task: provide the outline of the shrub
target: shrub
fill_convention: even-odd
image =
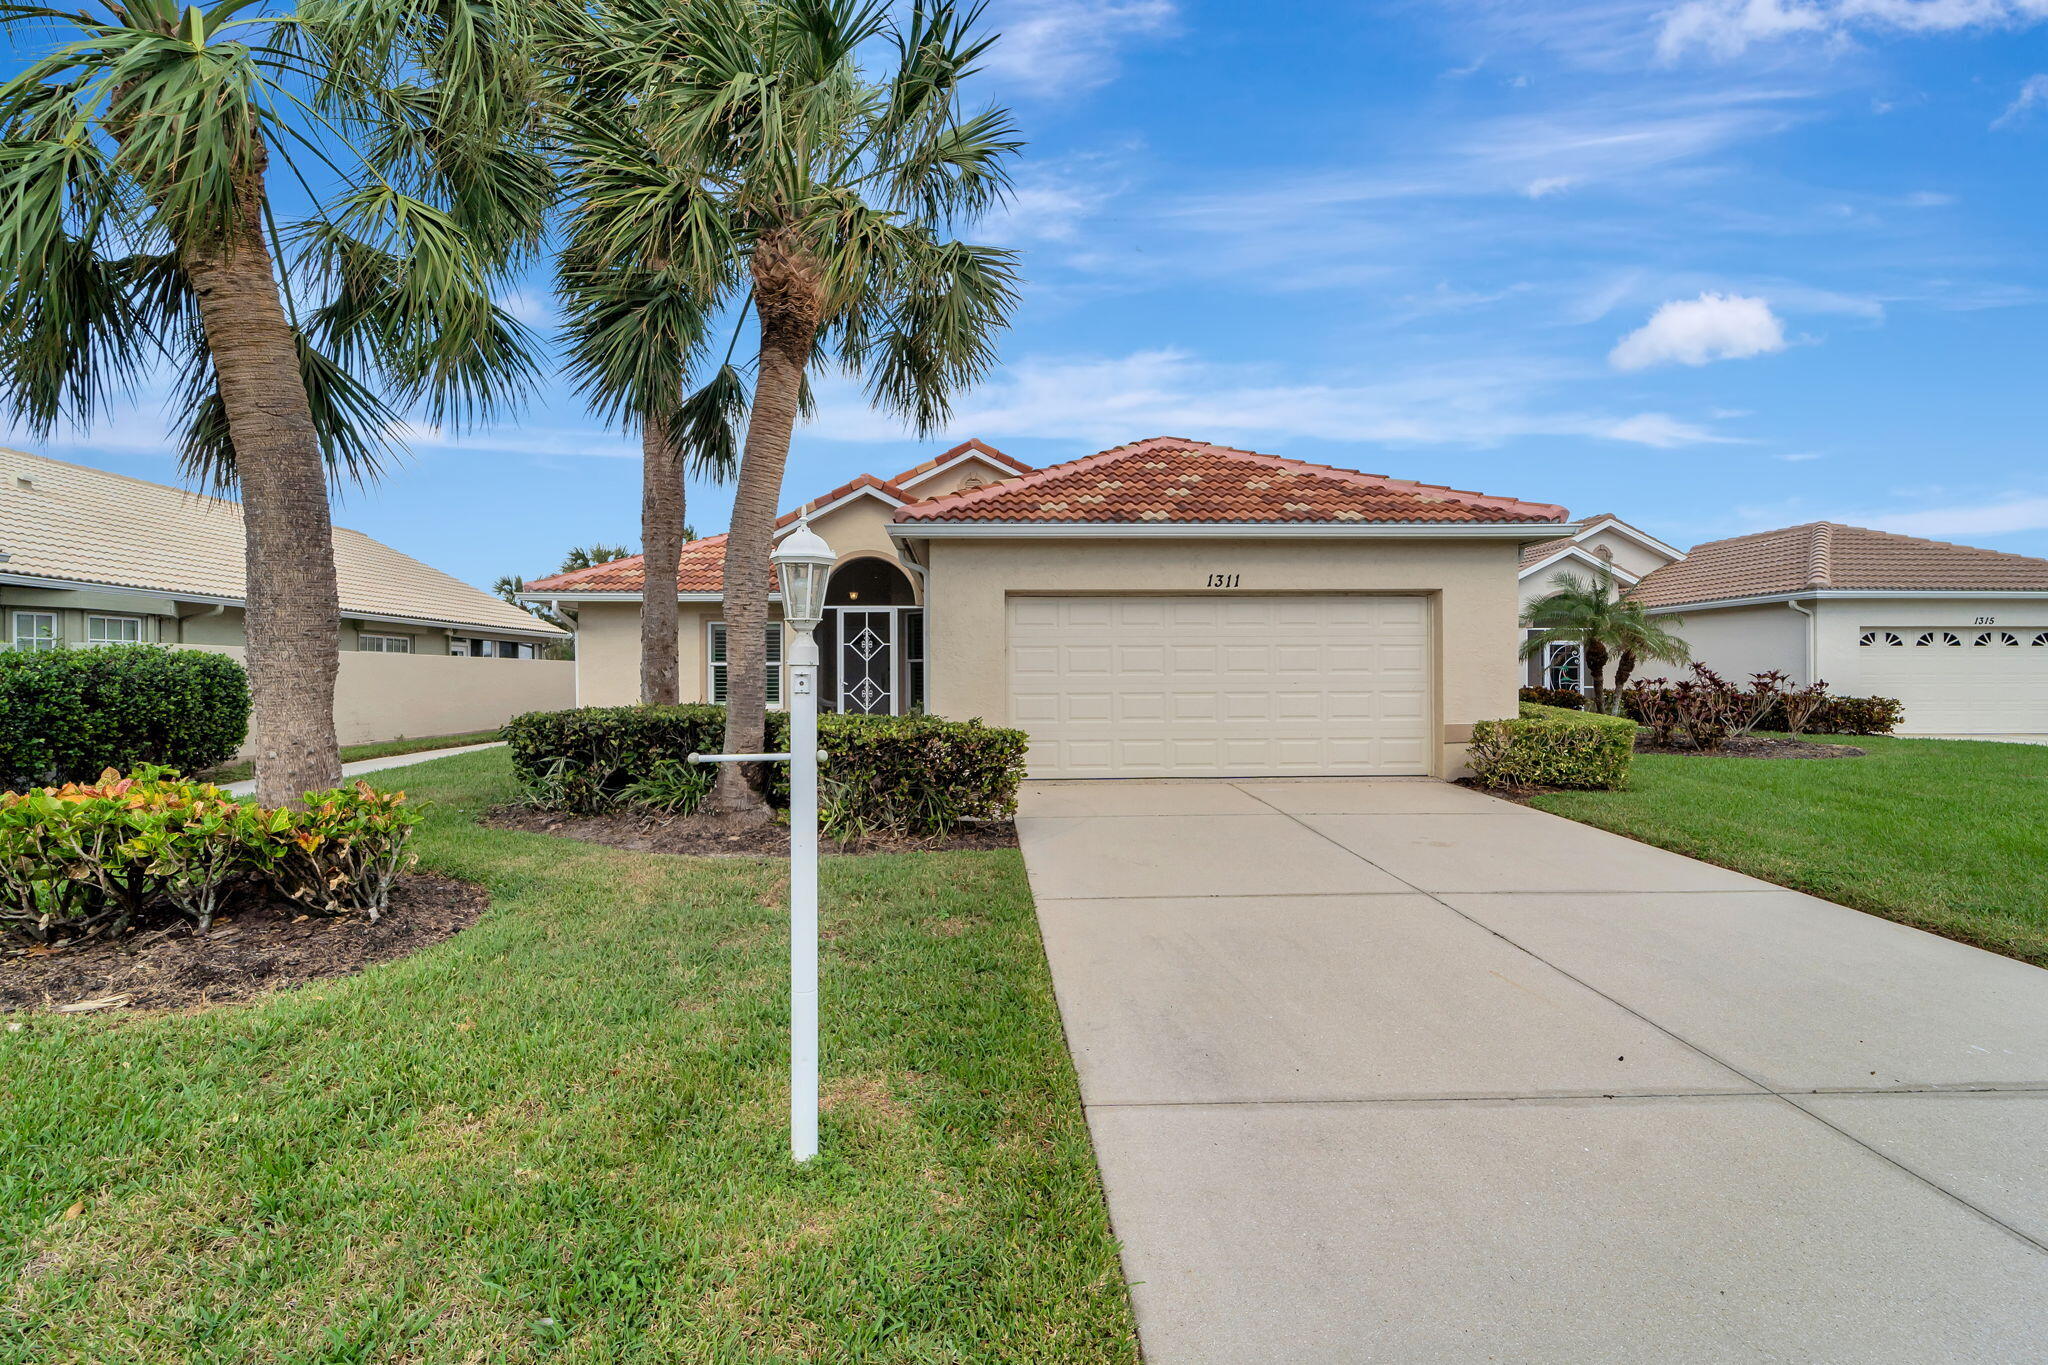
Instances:
[[[1565,788],[1618,789],[1627,785],[1637,727],[1634,721],[1524,702],[1516,719],[1482,721],[1475,725],[1469,760],[1476,781],[1485,786],[1509,789],[1537,786]]]
[[[387,906],[390,888],[398,873],[417,859],[406,849],[421,812],[407,804],[404,792],[382,793],[360,780],[352,787],[307,794],[305,810],[281,808],[260,813],[261,836],[250,845],[254,870],[270,890],[314,916],[336,917],[360,911],[374,922]]]
[[[213,785],[182,780],[172,770],[144,766],[125,778],[109,768],[94,782],[0,794],[0,934],[37,943],[110,935],[182,919],[203,930],[238,896],[254,892],[281,895],[313,914],[382,913],[396,872],[411,861],[404,849],[419,815],[398,795],[377,794],[366,786],[311,795],[307,811],[269,810],[238,802]]]
[[[1022,731],[988,726],[977,720],[957,722],[924,715],[884,716],[830,715],[820,717],[820,745],[829,755],[821,768],[820,821],[826,833],[840,839],[876,832],[942,837],[964,822],[1003,820],[1014,814],[1028,740]],[[780,807],[788,804],[788,765],[777,764],[770,799]],[[779,714],[771,722],[771,739],[778,750],[786,748],[787,718]]]
[[[1582,693],[1574,689],[1539,687],[1522,687],[1519,696],[1520,701],[1563,709],[1580,710],[1585,709],[1586,697]]]
[[[924,716],[821,715],[819,745],[829,753],[821,772],[821,823],[835,838],[880,831],[927,835],[945,834],[962,822],[1003,819],[1013,814],[1027,740],[1020,731]],[[667,707],[623,707],[532,713],[508,721],[504,731],[516,773],[534,805],[590,813],[633,802],[681,812],[694,808],[682,766],[689,753],[721,750],[725,717],[721,706],[698,704]],[[788,805],[787,766],[776,763],[771,770],[768,800],[779,809]],[[770,712],[766,742],[774,752],[787,749],[788,715]]]
[[[1708,753],[1719,748],[1729,735],[1745,735],[1756,729],[1802,734],[1888,734],[1902,718],[1902,704],[1895,699],[1828,696],[1825,681],[1790,689],[1788,676],[1775,671],[1751,675],[1748,687],[1738,689],[1710,669],[1695,664],[1692,678],[1675,682],[1663,679],[1636,681],[1622,695],[1622,714],[1649,727],[1655,742],[1668,745],[1679,739]]]
[[[1862,697],[1830,696],[1821,701],[1804,727],[1809,734],[1885,735],[1892,733],[1903,717],[1903,704],[1897,699],[1882,697]]]
[[[0,652],[0,789],[21,790],[36,786],[90,781],[104,770],[156,765],[192,772],[221,763],[234,755],[246,736],[249,710],[247,679],[242,664],[225,655],[147,645],[122,645],[75,649]]]
[[[622,803],[671,814],[690,814],[696,810],[715,784],[715,769],[708,765],[693,765],[683,761],[665,759],[656,763],[647,775],[627,786],[620,794]]]
[[[537,807],[587,813],[605,810],[618,803],[628,788],[652,775],[664,762],[683,763],[691,752],[718,752],[723,746],[724,710],[718,705],[627,706],[527,713],[510,719],[502,730],[516,775]]]

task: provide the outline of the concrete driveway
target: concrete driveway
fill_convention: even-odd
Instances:
[[[1150,1365],[1310,1362],[2007,1362],[2048,1358],[2048,972],[1434,780],[1028,783],[1017,824]]]

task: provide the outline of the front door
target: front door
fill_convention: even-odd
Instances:
[[[838,617],[838,710],[843,713],[866,714],[890,714],[894,713],[895,660],[894,617],[892,609],[834,608]]]

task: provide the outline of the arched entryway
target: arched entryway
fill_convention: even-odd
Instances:
[[[821,656],[821,702],[824,709],[848,713],[899,714],[924,708],[924,621],[911,581],[900,566],[884,558],[863,555],[837,565],[828,581],[826,615],[818,631]]]

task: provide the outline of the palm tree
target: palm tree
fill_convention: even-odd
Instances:
[[[565,573],[597,566],[630,557],[634,553],[629,547],[622,545],[606,545],[601,542],[594,542],[590,545],[573,547],[566,552],[558,572]],[[694,539],[693,535],[686,523],[684,530],[686,539]]]
[[[738,476],[723,572],[728,640],[759,641],[766,629],[774,525],[794,423],[809,402],[808,369],[824,359],[864,378],[869,398],[926,435],[944,424],[952,395],[985,373],[1014,301],[1014,254],[952,239],[952,227],[998,201],[1008,188],[1007,162],[1019,146],[1006,111],[961,112],[961,87],[993,39],[973,32],[980,11],[943,0],[918,0],[902,15],[881,0],[599,0],[596,22],[607,36],[590,58],[629,94],[660,177],[639,192],[662,212],[618,216],[608,231],[583,240],[593,262],[672,271],[697,292],[673,301],[679,339],[689,320],[735,313],[755,327],[752,364],[734,364],[734,348],[679,410],[690,417],[685,441],[698,457],[716,459],[739,443]],[[764,740],[765,657],[757,647],[729,651],[726,752],[756,751]],[[763,803],[738,765],[723,765],[712,805],[728,813],[766,814]],[[870,73],[862,58],[886,53],[883,69]]]
[[[1637,601],[1618,592],[1611,572],[1603,568],[1592,582],[1564,572],[1553,578],[1551,591],[1530,603],[1521,615],[1523,624],[1537,629],[1521,643],[1521,658],[1540,655],[1548,644],[1569,643],[1580,649],[1581,675],[1591,683],[1593,711],[1606,710],[1605,673],[1609,658],[1617,658],[1616,693],[1625,685],[1640,660],[1655,660],[1679,664],[1690,661],[1689,647]]]
[[[558,263],[558,288],[565,301],[567,357],[579,389],[599,414],[639,433],[642,450],[643,587],[640,614],[641,702],[652,706],[679,701],[679,604],[674,590],[682,545],[693,537],[686,522],[688,473],[722,482],[732,476],[736,457],[721,420],[692,440],[692,426],[705,420],[701,405],[686,400],[691,369],[701,356],[718,286],[672,258],[673,218],[702,196],[699,174],[669,159],[645,123],[647,109],[637,84],[641,72],[616,67],[609,44],[620,35],[588,11],[577,11],[561,24],[550,47],[556,73],[554,150],[561,163],[569,211],[567,241]]]
[[[376,471],[398,408],[418,406],[429,421],[457,424],[483,414],[529,369],[524,330],[493,306],[490,289],[519,253],[536,244],[549,186],[546,166],[525,144],[524,62],[507,50],[512,24],[486,0],[451,9],[435,0],[304,0],[284,13],[251,14],[253,0],[179,9],[173,0],[98,0],[98,14],[6,5],[0,25],[56,27],[57,41],[0,89],[0,398],[33,430],[91,423],[115,397],[166,370],[184,377],[177,399],[188,473],[241,494],[246,527],[247,634],[259,799],[279,805],[340,780],[331,702],[338,663],[338,606],[327,486],[330,473],[364,479]],[[270,178],[281,169],[288,203],[315,200],[303,220],[283,222]]]

